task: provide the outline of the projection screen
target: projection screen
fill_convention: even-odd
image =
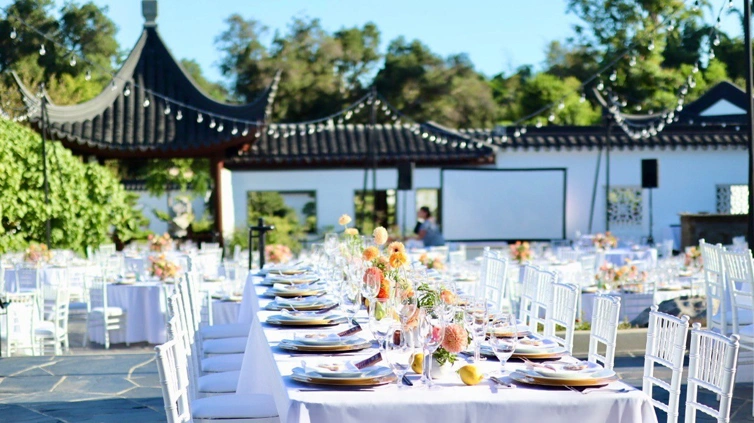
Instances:
[[[549,240],[565,238],[566,228],[566,217],[565,213],[567,172],[565,168],[521,169],[467,169],[447,168],[441,170],[441,216],[443,233],[447,241]]]

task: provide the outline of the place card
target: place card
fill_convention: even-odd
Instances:
[[[383,360],[380,352],[378,352],[378,353],[366,359],[356,363],[354,363],[354,365],[357,369],[361,370],[367,367],[369,367]]]
[[[337,334],[337,335],[341,337],[345,337],[350,336],[359,332],[363,330],[362,329],[361,326],[357,323],[354,324],[356,325],[344,331]]]

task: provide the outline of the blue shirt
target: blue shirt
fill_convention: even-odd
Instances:
[[[425,234],[423,238],[423,242],[425,247],[441,246],[445,244],[444,238],[437,225],[433,221],[429,220],[425,220],[420,226],[419,231],[425,231]]]

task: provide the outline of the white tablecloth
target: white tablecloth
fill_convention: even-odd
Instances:
[[[626,320],[630,322],[645,310],[655,304],[659,304],[664,301],[685,296],[691,295],[691,289],[675,290],[665,291],[659,290],[654,294],[628,293],[610,293],[621,298],[620,321],[622,322]],[[587,321],[591,321],[593,306],[593,301],[596,294],[590,293],[582,293],[581,297],[583,318]]]
[[[655,412],[644,393],[634,390],[627,393],[605,393],[586,395],[569,391],[530,388],[500,389],[486,382],[473,387],[464,386],[455,375],[439,382],[443,389],[435,391],[427,391],[419,386],[399,391],[395,385],[380,387],[364,392],[341,390],[313,390],[309,387],[297,384],[289,378],[292,368],[300,365],[302,358],[278,350],[274,346],[282,339],[292,337],[295,330],[265,327],[260,323],[274,312],[260,311],[253,319],[237,389],[238,393],[272,394],[282,422],[395,422],[464,422],[549,423],[572,422],[587,423],[656,422]],[[499,365],[495,360],[480,363],[484,371],[492,371]],[[358,360],[373,354],[373,349],[350,359]],[[367,339],[371,337],[366,330],[361,335]],[[343,330],[343,325],[332,330]],[[625,387],[620,381],[615,386]],[[511,362],[509,369],[517,365]]]
[[[78,274],[83,275],[96,275],[98,271],[97,266],[81,266],[59,267],[48,266],[36,270],[41,272],[41,281],[42,285],[51,286],[56,286],[66,279],[66,275]],[[4,277],[5,285],[5,290],[9,292],[16,292],[16,273],[14,268],[6,268]],[[83,277],[75,278],[70,276],[69,280],[74,281],[79,284],[83,283]],[[82,288],[82,285],[70,285],[74,288]]]
[[[170,287],[158,282],[144,282],[131,285],[109,284],[107,288],[108,306],[123,308],[127,313],[127,324],[125,329],[110,332],[110,343],[122,343],[128,341],[129,343],[146,342],[157,345],[166,342],[166,312],[165,289]],[[103,334],[101,329],[94,329],[89,331],[89,340],[100,344],[104,342]]]
[[[625,265],[627,260],[634,261],[644,261],[650,265],[657,262],[658,254],[657,249],[653,248],[649,248],[636,250],[625,248],[618,248],[616,249],[612,249],[605,252],[605,260],[617,266]]]

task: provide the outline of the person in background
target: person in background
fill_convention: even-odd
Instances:
[[[445,244],[444,238],[437,225],[432,217],[432,213],[428,207],[422,206],[417,213],[417,217],[421,222],[421,224],[417,226],[417,239],[423,241],[425,247],[441,246]]]

